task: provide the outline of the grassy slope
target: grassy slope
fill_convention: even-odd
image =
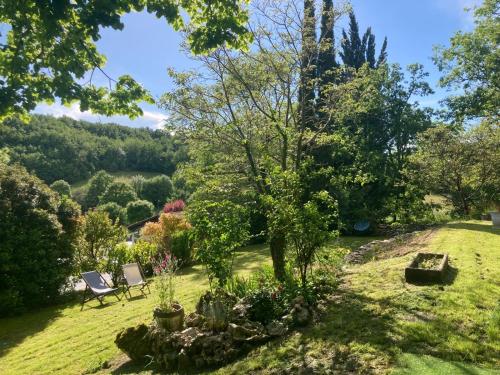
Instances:
[[[141,175],[146,178],[150,178],[159,175],[160,173],[153,172],[131,171],[121,171],[117,172],[107,172],[114,177],[116,181],[128,182],[132,176]],[[88,183],[89,179],[85,180],[82,180],[71,185],[72,191],[77,191],[85,187]]]
[[[450,254],[452,270],[448,284],[441,288],[437,286],[414,286],[404,283],[402,271],[414,254],[372,262],[348,268],[343,285],[320,324],[254,350],[248,357],[215,372],[222,374],[235,373],[269,373],[292,364],[300,365],[306,363],[320,373],[333,367],[338,373],[369,374],[393,372],[398,375],[421,374],[498,374],[492,369],[500,364],[500,309],[498,305],[500,293],[500,231],[492,229],[490,224],[482,222],[469,222],[449,225],[439,231],[427,246],[417,250],[446,252]],[[114,336],[121,328],[150,319],[154,298],[148,298],[114,304],[101,309],[87,309],[80,313],[78,305],[70,305],[56,309],[47,309],[17,318],[0,321],[0,373],[12,374],[39,373],[76,373],[97,368],[103,361],[113,358],[118,352],[113,343]],[[187,270],[183,278],[179,298],[189,311],[193,308],[198,296],[206,287],[206,279],[199,269]],[[253,247],[238,255],[236,264],[240,274],[247,274],[269,260],[265,247]],[[138,373],[141,369],[126,363],[119,367],[112,369],[112,373]],[[352,246],[364,243],[366,239],[341,240],[340,245]]]
[[[89,302],[81,313],[78,301],[66,305],[44,309],[18,317],[0,320],[0,374],[47,374],[52,373],[77,374],[97,368],[106,360],[114,358],[120,353],[113,342],[117,333],[122,329],[151,319],[155,298],[153,297],[117,302],[115,297],[106,297],[106,301],[111,303],[101,308],[89,308],[98,306],[98,302]],[[193,310],[200,295],[208,286],[206,277],[200,265],[182,271],[177,297],[188,312]],[[235,260],[235,266],[239,275],[245,276],[271,260],[266,246],[253,246],[243,251],[239,252]]]
[[[290,364],[307,364],[321,373],[333,367],[338,373],[369,374],[385,373],[404,374],[499,374],[493,368],[500,368],[500,275],[498,271],[500,263],[500,230],[491,228],[491,223],[479,222],[469,222],[449,225],[439,231],[427,246],[417,250],[449,253],[452,267],[448,283],[442,287],[436,286],[415,286],[404,283],[403,270],[416,252],[400,257],[370,262],[360,266],[351,266],[344,279],[344,283],[322,323],[317,326],[295,334],[281,342],[272,343],[256,350],[244,360],[221,369],[218,373],[259,372],[267,373]]]

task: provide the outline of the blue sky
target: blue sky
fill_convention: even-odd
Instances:
[[[473,26],[471,13],[464,12],[464,8],[476,5],[480,0],[351,0],[362,32],[370,25],[380,46],[384,36],[388,36],[388,47],[389,61],[404,66],[416,62],[422,63],[431,75],[429,80],[437,94],[425,99],[422,104],[436,106],[439,99],[445,96],[446,92],[436,87],[440,74],[432,63],[433,46],[437,44],[447,45],[450,37],[458,30],[470,30]],[[105,70],[110,76],[117,77],[123,74],[129,74],[139,81],[157,97],[172,88],[172,84],[167,75],[167,68],[188,69],[195,66],[184,53],[180,51],[181,35],[173,30],[166,22],[144,13],[135,13],[124,16],[125,29],[121,31],[106,29],[102,31],[102,38],[98,43],[99,50],[106,55],[108,60]],[[143,105],[144,115],[141,119],[131,120],[122,116],[105,117],[79,111],[77,105],[68,108],[57,104],[50,106],[41,103],[34,112],[49,113],[58,116],[67,115],[74,118],[98,122],[114,122],[125,125],[159,128],[168,115],[153,105]],[[336,32],[338,38],[341,30],[340,24]]]

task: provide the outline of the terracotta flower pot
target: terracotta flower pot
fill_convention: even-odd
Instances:
[[[184,310],[182,305],[174,303],[171,311],[165,311],[158,308],[154,308],[153,315],[159,326],[169,332],[178,331],[182,329],[184,320]]]

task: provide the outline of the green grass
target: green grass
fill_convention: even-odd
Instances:
[[[213,372],[219,374],[259,373],[268,374],[293,365],[292,374],[304,363],[321,373],[334,369],[333,373],[414,375],[451,374],[455,375],[488,374],[500,374],[495,369],[500,367],[500,272],[500,230],[491,228],[491,224],[477,221],[449,224],[438,231],[427,244],[416,247],[415,252],[399,257],[373,261],[346,269],[341,287],[329,303],[329,309],[319,324],[293,333],[283,339],[273,341],[252,351],[247,357]],[[42,310],[16,318],[0,320],[0,374],[45,374],[56,373],[69,374],[99,371],[105,361],[121,358],[113,342],[116,333],[123,328],[142,322],[150,321],[155,299],[151,298],[113,303],[103,308],[86,308],[82,313],[76,303]],[[404,283],[403,270],[417,250],[449,253],[452,268],[447,281],[443,286],[417,286]],[[183,271],[178,296],[188,311],[193,310],[197,298],[208,286],[200,265]],[[252,246],[238,253],[235,264],[239,275],[247,276],[269,261],[268,249],[264,246]],[[154,372],[126,362],[99,373],[141,373],[150,374]],[[351,249],[373,239],[372,238],[342,238],[332,245]]]
[[[146,178],[156,177],[154,176],[160,175],[160,173],[153,172],[133,171],[120,171],[116,172],[107,172],[114,177],[116,181],[125,182],[129,182],[132,177],[137,175],[141,175]],[[87,179],[75,183],[71,185],[72,191],[77,192],[87,186],[89,179]]]
[[[115,297],[105,297],[108,304],[103,307],[98,307],[99,303],[94,301],[85,305],[84,310],[80,312],[80,305],[78,301],[55,307],[47,308],[18,317],[0,320],[0,374],[79,374],[98,369],[104,362],[117,356],[119,352],[114,343],[115,336],[121,329],[151,320],[155,301],[153,284],[151,296],[118,302]],[[197,265],[183,270],[180,276],[177,296],[188,312],[193,311],[198,298],[208,287],[207,279],[201,266]],[[238,275],[246,277],[264,264],[270,263],[269,249],[261,244],[247,248],[237,253],[235,260],[235,269]]]
[[[333,369],[334,373],[373,374],[410,374],[414,375],[451,374],[499,374],[500,362],[500,275],[498,271],[500,263],[500,230],[491,228],[491,224],[477,221],[450,224],[439,230],[424,248],[419,246],[416,250],[449,253],[452,267],[446,284],[442,286],[413,286],[405,283],[403,271],[417,251],[400,257],[369,262],[363,265],[349,267],[344,278],[344,282],[321,324],[296,333],[281,341],[271,343],[255,350],[247,358],[216,371],[221,374],[235,373],[270,373],[286,366],[300,366],[306,364],[322,373]]]

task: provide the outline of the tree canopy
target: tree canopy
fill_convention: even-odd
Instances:
[[[165,20],[177,30],[185,30],[188,34],[188,42],[193,52],[201,53],[223,44],[233,47],[243,47],[249,40],[250,36],[245,26],[248,17],[242,0],[121,0],[117,1],[105,0],[95,2],[64,0],[57,1],[11,0],[0,0],[0,23],[8,25],[7,37],[0,39],[0,119],[13,114],[26,114],[42,101],[52,102],[59,97],[63,104],[79,101],[81,111],[89,110],[103,115],[122,114],[135,117],[143,114],[139,102],[153,102],[152,95],[129,75],[124,75],[115,79],[106,74],[103,68],[107,59],[97,50],[97,43],[101,37],[101,30],[107,26],[120,31],[124,26],[122,19],[124,14],[143,10]],[[109,87],[96,85],[96,77],[99,72],[109,82]]]

